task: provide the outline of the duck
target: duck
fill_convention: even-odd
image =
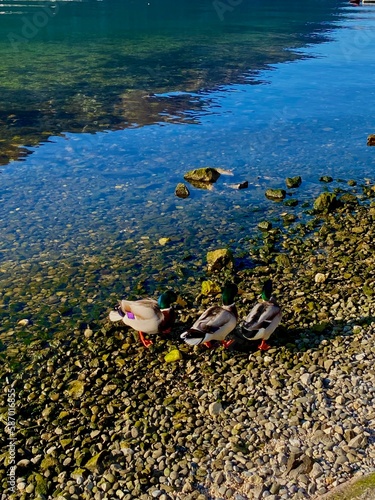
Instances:
[[[261,339],[261,344],[257,347],[263,351],[268,350],[271,346],[265,341],[268,340],[279,324],[282,317],[282,311],[275,298],[272,294],[273,284],[271,279],[268,279],[263,285],[261,294],[262,302],[257,303],[243,321],[241,327],[243,337],[248,340],[257,340]]]
[[[212,306],[202,313],[192,326],[180,336],[187,344],[193,346],[203,344],[210,349],[212,346],[212,341],[219,341],[226,349],[235,341],[232,339],[228,341],[225,340],[228,335],[236,326],[238,318],[238,314],[234,300],[238,292],[238,288],[236,284],[232,283],[226,283],[222,290],[222,306]]]
[[[153,341],[144,337],[144,334],[170,333],[175,320],[175,312],[172,305],[177,299],[177,294],[172,290],[167,290],[160,295],[157,301],[151,298],[146,298],[134,301],[125,300],[121,300],[119,304],[109,313],[109,319],[113,322],[121,321],[135,330],[139,331],[139,336],[142,343],[146,348],[150,347],[153,343]]]

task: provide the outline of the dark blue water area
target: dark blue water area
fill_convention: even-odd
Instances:
[[[74,256],[105,255],[110,242],[118,240],[120,246],[127,242],[136,249],[141,238],[150,238],[167,265],[189,251],[198,260],[211,248],[226,245],[251,234],[259,221],[283,209],[265,198],[265,190],[270,187],[285,187],[285,177],[301,175],[304,183],[294,195],[301,201],[310,200],[323,189],[318,177],[326,174],[338,179],[363,181],[374,176],[375,149],[366,145],[367,136],[375,131],[373,78],[375,66],[375,8],[343,6],[339,19],[326,35],[328,40],[296,49],[302,58],[273,65],[258,72],[256,85],[253,73],[245,74],[243,83],[216,85],[213,90],[157,93],[147,96],[148,102],[164,100],[166,104],[165,119],[151,125],[92,133],[65,132],[62,137],[54,137],[34,148],[26,160],[13,162],[2,169],[2,225],[7,237],[3,242],[3,259],[55,259]],[[190,187],[191,195],[187,200],[177,199],[173,191],[187,170],[208,165],[230,171],[223,174],[211,191]],[[175,238],[176,245],[165,251],[157,247],[158,238],[166,236]],[[185,101],[178,121],[170,112],[179,100]],[[250,181],[248,190],[235,190],[231,185],[244,180]],[[13,237],[21,242],[15,249]],[[186,106],[199,101],[199,106]]]

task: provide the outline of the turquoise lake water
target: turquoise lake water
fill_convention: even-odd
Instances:
[[[374,132],[375,6],[353,6],[343,1],[254,1],[250,2],[154,1],[147,2],[105,0],[101,2],[4,2],[0,8],[0,131],[1,160],[0,223],[0,291],[2,332],[6,332],[21,317],[38,314],[47,316],[47,310],[63,305],[69,320],[104,317],[115,296],[151,293],[157,288],[178,279],[182,285],[191,277],[204,277],[206,251],[227,245],[238,255],[247,253],[246,240],[254,234],[259,220],[279,217],[280,206],[264,198],[268,187],[285,187],[286,176],[302,175],[303,184],[293,196],[305,202],[321,191],[320,176],[326,174],[346,180],[374,179],[375,149],[366,146],[367,135]],[[181,201],[173,192],[187,170],[208,165],[230,171],[232,175],[222,175],[211,191],[190,187],[191,197]],[[236,191],[230,184],[247,180],[250,188]],[[58,313],[45,328],[63,321]],[[158,244],[161,237],[172,238],[165,247]],[[300,216],[303,209],[284,209]]]

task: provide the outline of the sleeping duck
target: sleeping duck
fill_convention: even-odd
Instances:
[[[263,286],[261,295],[262,301],[256,304],[247,316],[242,323],[242,334],[245,339],[250,340],[256,340],[261,339],[261,344],[258,346],[260,350],[266,350],[271,347],[266,342],[280,323],[282,315],[280,306],[277,304],[276,300],[272,295],[272,280],[267,280]]]
[[[109,315],[109,319],[114,322],[121,321],[139,332],[140,339],[144,346],[148,347],[154,343],[151,340],[145,339],[144,334],[169,333],[175,320],[175,313],[172,304],[177,298],[176,292],[169,290],[161,294],[157,301],[153,299],[148,298],[135,301],[121,300],[119,304]]]
[[[211,347],[211,341],[219,341],[225,347],[229,347],[235,340],[224,341],[228,334],[236,327],[238,316],[236,307],[234,301],[238,291],[237,285],[231,283],[227,283],[222,290],[222,306],[212,306],[205,311],[201,315],[192,326],[192,327],[185,332],[181,334],[181,338],[189,345],[198,345],[204,343],[207,347]]]

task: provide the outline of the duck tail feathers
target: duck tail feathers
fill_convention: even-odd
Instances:
[[[114,310],[109,313],[109,317],[110,321],[115,322],[122,320],[124,316],[124,314],[121,315],[119,311],[118,310]]]
[[[181,334],[180,338],[184,340],[188,345],[192,345],[192,346],[201,344],[203,342],[206,335],[202,332],[198,330],[193,329],[189,329],[189,330]]]

